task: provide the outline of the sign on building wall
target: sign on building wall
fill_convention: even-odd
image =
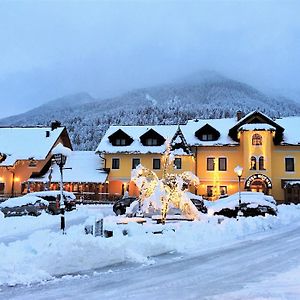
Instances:
[[[250,176],[249,176],[245,182],[245,188],[250,188],[253,181],[254,182],[256,180],[261,180],[265,183],[267,188],[271,189],[272,187],[272,183],[270,178],[263,174],[254,174]]]

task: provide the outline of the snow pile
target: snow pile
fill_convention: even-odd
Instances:
[[[152,263],[148,257],[172,251],[187,252],[187,253],[203,251],[211,247],[220,247],[227,243],[234,242],[248,235],[276,228],[280,228],[285,224],[300,222],[299,206],[283,206],[279,207],[278,217],[269,216],[263,217],[232,219],[214,217],[201,221],[169,223],[165,225],[157,225],[148,220],[147,224],[142,225],[134,223],[130,223],[123,225],[116,225],[117,221],[123,219],[115,216],[106,216],[104,220],[104,229],[113,231],[113,237],[108,239],[84,234],[84,221],[90,216],[99,215],[102,210],[106,213],[112,214],[111,208],[98,206],[80,207],[78,211],[66,215],[68,225],[73,220],[74,225],[67,229],[67,235],[61,235],[58,229],[59,220],[58,216],[52,216],[44,214],[34,219],[36,223],[26,217],[18,218],[23,225],[17,225],[16,218],[10,218],[0,219],[0,225],[4,230],[15,224],[17,228],[14,233],[17,237],[16,241],[5,243],[1,237],[0,250],[0,284],[14,285],[19,283],[24,284],[50,279],[55,276],[78,272],[110,265],[121,262],[132,261],[144,263]],[[36,226],[41,229],[22,239],[17,236],[24,227],[30,230]],[[152,234],[161,231],[165,234]],[[128,235],[123,235],[124,231]]]
[[[272,196],[267,196],[260,192],[241,192],[241,203],[247,203],[251,205],[247,207],[255,208],[259,206],[267,206],[271,207],[275,211],[277,210],[276,206],[276,202]],[[240,194],[236,193],[235,194],[219,200],[211,202],[209,201],[205,201],[205,204],[208,208],[208,212],[211,216],[212,215],[216,212],[218,212],[225,208],[234,209],[239,206],[239,195]]]
[[[51,154],[54,155],[61,154],[67,157],[71,155],[72,151],[71,149],[64,146],[60,143],[59,143],[52,149]]]
[[[26,195],[30,196],[28,195],[32,196],[43,197],[52,196],[56,198],[59,194],[60,196],[60,190],[50,190],[52,191],[47,191],[33,192]],[[71,192],[63,191],[63,194],[66,198],[66,200],[75,200],[76,198],[76,196]]]
[[[36,196],[30,195],[26,195],[19,197],[11,198],[1,203],[0,204],[0,208],[2,208],[9,207],[9,208],[21,206],[25,205],[34,204],[38,201],[39,201],[45,205],[47,206],[49,205],[48,201],[45,200]]]

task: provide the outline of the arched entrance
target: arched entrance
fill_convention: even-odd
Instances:
[[[267,189],[266,185],[263,180],[261,180],[257,179],[252,182],[250,186],[250,190],[253,192],[263,192],[264,194],[268,194],[268,187]]]
[[[251,191],[254,192],[262,192],[265,194],[269,194],[270,190],[271,188],[272,190],[272,183],[270,179],[270,178],[263,174],[253,174],[246,179],[245,184],[245,190]]]

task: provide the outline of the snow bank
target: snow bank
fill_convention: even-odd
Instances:
[[[85,217],[83,221],[69,228],[66,235],[61,235],[61,233],[50,228],[36,231],[25,239],[6,244],[0,242],[0,284],[29,284],[33,282],[50,279],[54,276],[58,276],[111,265],[117,263],[129,261],[144,263],[153,263],[149,257],[172,251],[187,253],[206,251],[211,247],[219,247],[229,243],[235,242],[249,235],[275,228],[280,228],[284,225],[300,221],[300,206],[282,206],[278,210],[278,217],[271,216],[263,217],[233,219],[224,219],[220,224],[220,218],[214,217],[201,221],[169,223],[164,226],[155,224],[150,221],[143,225],[132,223],[124,225],[116,225],[116,221],[121,219],[112,215],[104,218],[104,228],[114,230],[114,237],[107,239],[84,234],[84,224],[88,216],[100,214],[99,207],[81,208],[76,212],[67,216],[67,223],[72,218]],[[54,216],[43,215],[34,219],[46,222],[52,222]],[[8,218],[0,220],[0,226],[4,225]],[[164,234],[154,234],[151,232],[164,230]],[[127,231],[127,235],[123,235],[123,231]],[[24,218],[24,225],[28,219]],[[18,219],[23,221],[23,217]]]
[[[30,204],[34,204],[38,201],[39,201],[47,206],[49,205],[48,201],[45,200],[36,196],[32,196],[28,194],[24,196],[11,198],[5,201],[0,204],[0,208],[2,208],[9,207],[9,208],[26,205]]]

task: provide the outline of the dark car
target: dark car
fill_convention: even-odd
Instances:
[[[40,192],[36,192],[30,193],[30,195],[34,195],[39,197],[49,202],[49,205],[47,209],[47,212],[51,214],[56,215],[60,213],[60,204],[59,206],[60,198],[60,191],[42,191]],[[71,211],[76,209],[76,197],[73,193],[64,191],[63,193],[65,208],[66,211]]]
[[[122,215],[126,213],[126,208],[130,206],[132,202],[136,201],[138,199],[134,197],[127,197],[117,200],[116,202],[113,206],[113,211],[114,211],[116,215]]]
[[[197,209],[199,211],[203,213],[207,213],[207,207],[205,205],[203,200],[197,199],[190,199],[193,203]]]
[[[22,216],[26,215],[33,216],[38,216],[44,211],[48,208],[49,203],[45,200],[39,197],[35,196],[30,196],[24,195],[26,196],[11,198],[0,204],[0,208],[5,217],[18,216]]]

